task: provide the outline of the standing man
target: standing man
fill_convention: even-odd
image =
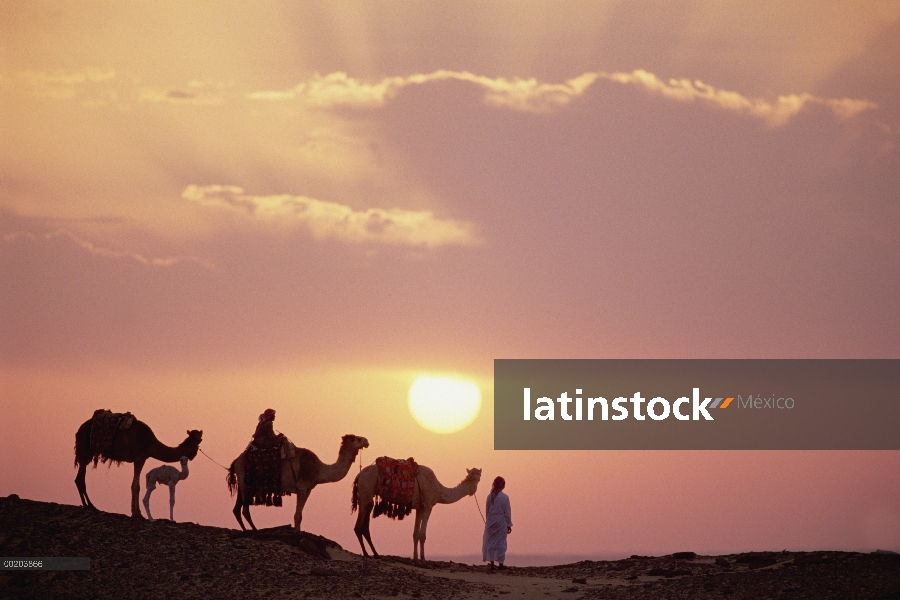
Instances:
[[[504,564],[507,547],[507,535],[511,533],[512,526],[510,502],[508,496],[502,491],[505,487],[505,479],[499,476],[493,482],[492,489],[486,500],[486,522],[483,537],[483,560],[489,562],[492,569],[494,568],[494,560],[498,561],[500,569],[506,569]]]

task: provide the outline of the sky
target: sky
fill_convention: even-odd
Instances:
[[[492,450],[493,359],[502,358],[900,358],[900,1],[676,2],[196,2],[0,2],[0,413],[0,494],[78,504],[72,465],[74,432],[98,408],[132,412],[169,445],[181,443],[188,428],[204,430],[203,451],[177,490],[176,519],[235,528],[222,468],[242,451],[265,407],[278,410],[276,428],[331,463],[344,433],[366,436],[371,444],[344,480],[315,489],[304,513],[304,527],[356,550],[349,496],[354,471],[379,456],[414,457],[452,487],[474,466],[484,469],[480,506],[495,475],[505,476],[515,522],[509,553],[585,556],[794,549],[900,550],[900,454],[894,452],[519,452]],[[440,435],[421,428],[407,410],[407,390],[418,374],[456,375],[478,383],[484,400],[477,420],[461,432]],[[478,553],[482,524],[472,498],[434,510],[426,544],[432,557]],[[128,513],[131,468],[89,470],[87,488],[102,510]],[[409,555],[412,521],[373,520],[373,540],[381,553]],[[257,526],[290,523],[294,508],[254,508]]]

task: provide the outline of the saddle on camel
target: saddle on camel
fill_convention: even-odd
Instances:
[[[412,457],[405,460],[395,459],[386,456],[377,458],[378,476],[375,491],[375,504],[373,512],[373,518],[384,514],[393,519],[401,520],[413,510],[412,502],[419,466]]]
[[[135,418],[130,412],[122,413],[117,413],[104,409],[96,409],[93,415],[90,433],[90,449],[93,461],[96,466],[98,461],[105,462],[110,460],[107,455],[112,451],[114,443],[119,432],[127,430],[133,425]]]
[[[282,496],[291,494],[283,491],[281,482],[282,460],[294,456],[295,446],[282,434],[275,434],[273,426],[276,411],[268,408],[259,418],[259,422],[253,437],[246,450],[247,468],[245,476],[246,492],[251,505],[282,506]]]

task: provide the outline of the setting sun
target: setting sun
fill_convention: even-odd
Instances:
[[[453,377],[422,376],[416,378],[409,390],[409,408],[414,418],[422,427],[437,433],[452,433],[463,429],[472,423],[479,413],[481,402],[481,393],[477,385],[473,382]]]

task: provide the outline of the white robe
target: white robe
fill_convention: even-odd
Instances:
[[[483,561],[497,561],[502,564],[505,560],[505,556],[507,548],[507,528],[512,527],[510,503],[508,496],[501,490],[493,500],[489,493],[486,503],[486,522],[483,537]]]

